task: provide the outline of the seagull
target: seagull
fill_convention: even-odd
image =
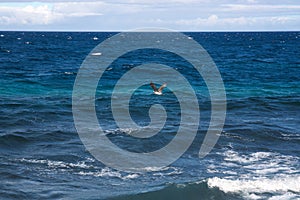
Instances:
[[[153,82],[151,82],[150,85],[153,89],[153,93],[157,95],[162,95],[162,92],[163,88],[164,88],[168,85],[165,83],[159,87],[159,88],[158,90]]]

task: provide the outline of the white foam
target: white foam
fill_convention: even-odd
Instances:
[[[274,196],[268,199],[271,200],[282,200],[293,199],[295,200],[300,198],[300,196],[292,193],[291,192],[287,192],[287,193],[279,195]]]
[[[211,164],[207,166],[207,172],[210,173],[218,173],[219,171],[215,165],[213,164]]]
[[[48,165],[48,169],[43,167],[43,172],[53,172],[53,169],[60,171],[68,171],[75,172],[72,170],[77,169],[81,169],[81,171],[75,173],[82,176],[106,177],[112,177],[119,178],[123,180],[134,179],[139,177],[140,175],[137,173],[126,174],[122,175],[119,171],[106,167],[101,169],[98,167],[92,164],[88,165],[85,161],[81,161],[76,163],[70,163],[61,161],[57,161],[45,159],[27,159],[23,158],[19,161],[23,162],[35,164],[39,164]],[[91,162],[95,162],[95,160],[88,157],[87,161]]]
[[[300,169],[296,168],[299,158],[287,155],[282,155],[278,153],[264,152],[258,152],[247,154],[242,155],[232,150],[230,150],[223,153],[224,158],[224,162],[221,163],[221,166],[217,166],[214,168],[219,168],[224,171],[224,167],[235,168],[238,170],[247,170],[248,174],[245,174],[250,177],[257,176],[266,175],[278,173],[285,174],[290,174],[299,173]]]
[[[207,172],[212,174],[219,173],[225,174],[228,175],[238,175],[238,173],[237,172],[233,170],[228,170],[232,167],[236,167],[236,165],[226,165],[226,167],[231,167],[228,169],[229,168],[224,169],[224,167],[216,166],[212,164],[211,164],[207,166]]]
[[[168,169],[168,167],[163,167],[165,168],[161,167],[146,167],[143,169],[147,172],[162,171],[163,171]]]
[[[139,174],[130,174],[126,176],[125,175],[124,179],[134,179],[139,177]]]
[[[253,163],[254,162],[259,161],[265,158],[270,157],[271,153],[267,152],[258,152],[247,155],[240,155],[236,152],[231,150],[224,152],[225,157],[224,160],[226,161],[235,162],[243,164]]]
[[[70,72],[66,71],[65,73],[64,71],[64,74],[69,75],[74,74],[74,72]]]
[[[226,193],[237,193],[241,194],[245,197],[253,199],[257,199],[257,195],[262,195],[265,193],[271,193],[280,195],[285,194],[288,192],[296,193],[300,193],[300,175],[293,175],[295,176],[290,175],[290,176],[277,177],[269,179],[267,178],[262,178],[250,180],[251,179],[239,179],[235,180],[215,177],[208,179],[208,187],[212,188],[216,187]]]
[[[78,173],[76,174],[84,176],[105,177],[107,177],[118,178],[123,180],[134,179],[139,177],[139,174],[135,173],[132,174],[122,175],[119,171],[113,170],[110,168],[106,167],[98,171],[81,171]]]
[[[88,165],[86,162],[82,161],[75,163],[69,163],[61,161],[57,161],[40,159],[27,159],[23,158],[22,157],[21,162],[24,162],[36,164],[46,164],[48,167],[53,168],[80,168],[87,169],[94,168],[94,166],[92,165]]]
[[[180,168],[172,167],[163,167],[165,168],[160,168],[160,171],[153,174],[155,176],[170,176],[182,174],[183,172]]]
[[[300,180],[299,157],[272,152],[258,152],[246,154],[242,154],[232,150],[228,150],[220,154],[223,158],[223,162],[208,165],[207,170],[208,173],[217,173],[227,175],[223,177],[216,177],[208,179],[208,183],[209,187],[216,187],[225,192],[226,193],[237,193],[241,195],[246,199],[265,199],[269,198],[268,194],[272,194],[274,199],[290,199],[295,197],[300,198]],[[290,193],[289,196],[285,194]]]
[[[141,129],[131,128],[115,128],[117,129],[112,129],[104,130],[104,133],[107,134],[123,134],[121,133],[125,134],[124,133],[128,135],[132,134],[132,133],[140,130]]]
[[[286,134],[288,133],[281,133],[282,136],[288,138],[288,140],[294,140],[292,139],[299,140],[300,138],[300,134],[298,133]]]
[[[256,200],[261,199],[261,196],[254,194],[251,194],[243,196],[246,198],[244,199],[249,199]]]
[[[104,177],[113,177],[122,178],[121,173],[116,171],[112,171],[112,170],[106,167],[107,168],[104,168],[99,171],[94,172],[92,171],[87,171],[89,172],[84,171],[80,171],[78,174],[80,175],[87,176]]]
[[[91,53],[91,55],[96,56],[101,56],[103,54],[100,52],[93,52],[95,53]]]

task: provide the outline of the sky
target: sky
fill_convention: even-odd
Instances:
[[[178,31],[300,31],[300,0],[96,0],[89,0],[85,1],[79,0],[51,0],[41,1],[16,0],[6,1],[0,0],[0,30],[45,31],[123,31],[142,28],[161,28],[170,29]]]

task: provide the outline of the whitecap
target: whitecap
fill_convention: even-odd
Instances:
[[[139,177],[139,174],[135,174],[137,173],[133,174],[130,174],[124,177],[124,179],[134,179]]]
[[[224,153],[225,158],[224,159],[225,161],[236,162],[242,164],[246,164],[261,160],[267,157],[269,157],[272,155],[268,152],[259,152],[253,153],[249,155],[240,155],[236,152],[232,150],[229,150]]]
[[[292,166],[297,166],[297,161],[300,158],[287,155],[282,155],[278,153],[264,152],[258,152],[247,154],[242,155],[232,150],[228,150],[223,153],[224,158],[224,162],[222,162],[220,168],[222,169],[223,173],[227,174],[229,173],[223,172],[227,170],[225,167],[235,168],[243,170],[247,170],[248,173],[243,175],[250,177],[265,175],[271,175],[277,173],[286,174],[299,173],[300,170]]]
[[[45,159],[27,159],[23,158],[19,161],[24,162],[36,164],[46,164],[48,167],[53,168],[80,168],[87,169],[94,168],[94,166],[92,165],[88,165],[85,161],[81,161],[74,163],[70,163],[62,161],[58,161]]]
[[[123,180],[134,179],[138,178],[140,175],[136,173],[124,175],[121,174],[121,172],[117,171],[107,167],[106,167],[102,169],[97,171],[81,171],[77,173],[78,175],[85,176],[103,177],[105,177],[118,178]]]
[[[164,167],[166,168],[161,168],[160,172],[157,172],[152,175],[156,176],[168,176],[179,175],[183,173],[182,169],[174,167]]]
[[[105,168],[104,168],[99,171],[93,172],[95,171],[81,171],[77,174],[85,176],[104,177],[113,177],[120,178],[122,177],[120,172],[114,171],[107,167]]]
[[[66,71],[65,73],[64,71],[64,74],[69,75],[76,74],[73,72]]]
[[[130,135],[134,132],[138,131],[141,129],[131,128],[117,128],[115,129],[110,129],[104,130],[104,133],[107,134],[125,134]]]
[[[299,195],[291,193],[292,192],[287,192],[287,193],[279,195],[276,195],[269,198],[269,200],[283,200],[292,199],[296,200],[294,199],[298,199],[300,198]]]
[[[102,168],[100,168],[93,164],[95,160],[91,158],[89,158],[85,161],[73,162],[75,163],[54,160],[42,159],[29,159],[23,158],[19,160],[22,162],[34,164],[40,164],[45,165],[48,167],[43,167],[43,173],[48,172],[50,173],[54,170],[65,172],[71,172],[77,174],[83,176],[105,177],[113,177],[125,180],[138,178],[141,175],[137,173],[129,173],[122,174],[120,171],[114,170],[108,167]],[[80,170],[79,172],[76,170]],[[92,162],[91,164],[89,163]]]
[[[241,194],[245,198],[257,199],[259,194],[260,199],[265,193],[280,194],[286,194],[287,192],[300,193],[300,175],[292,175],[290,176],[286,176],[271,178],[263,178],[265,177],[254,179],[235,179],[237,180],[222,178],[215,177],[213,178],[209,178],[207,182],[210,188],[217,188],[226,193],[236,193]]]
[[[143,170],[147,172],[162,171],[167,170],[170,168],[166,167],[145,167]]]
[[[93,52],[95,53],[91,53],[91,55],[96,56],[101,56],[103,54],[100,52]]]

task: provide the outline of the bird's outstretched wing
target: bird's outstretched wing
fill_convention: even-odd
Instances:
[[[157,89],[154,83],[152,82],[151,81],[150,86],[154,89],[152,90],[157,91]]]
[[[159,87],[158,92],[161,92],[163,89],[164,88],[168,85],[165,83]]]

